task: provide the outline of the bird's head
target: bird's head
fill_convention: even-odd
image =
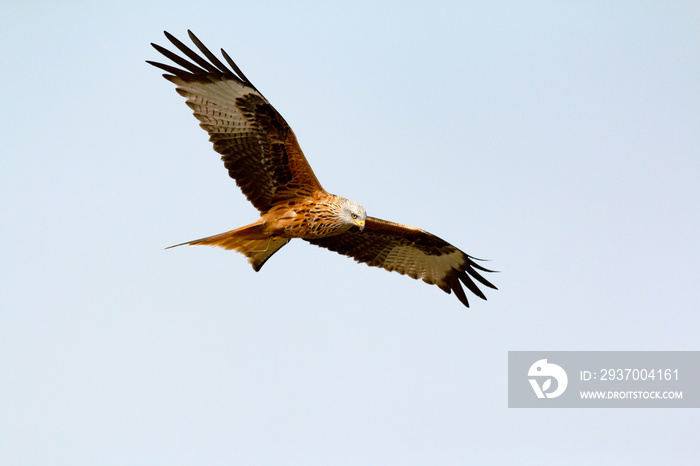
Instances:
[[[339,217],[343,224],[349,225],[350,227],[357,226],[362,231],[365,225],[365,221],[367,216],[364,208],[360,204],[348,199],[343,199],[341,203],[341,208]]]

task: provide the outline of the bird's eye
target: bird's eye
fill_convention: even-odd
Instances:
[[[358,217],[358,215],[354,213],[352,214],[351,215],[352,219],[357,219]]]

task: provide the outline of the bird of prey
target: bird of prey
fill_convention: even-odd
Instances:
[[[202,54],[197,53],[167,32],[166,37],[181,53],[181,56],[155,44],[151,46],[178,66],[146,61],[166,72],[163,76],[176,85],[176,91],[184,98],[212,142],[214,150],[220,154],[226,168],[249,201],[260,211],[260,219],[250,224],[234,230],[181,244],[215,246],[238,251],[246,256],[255,271],[259,271],[266,261],[293,238],[300,238],[310,243],[353,258],[359,262],[397,272],[439,287],[448,294],[453,292],[466,307],[470,306],[462,284],[478,297],[487,299],[473,280],[491,288],[497,289],[477,271],[493,272],[476,263],[476,259],[449,243],[421,229],[368,216],[362,206],[356,202],[327,192],[321,185],[306,159],[290,126],[248,79],[222,48],[221,53],[227,65],[214,55],[192,32],[188,31],[190,38]]]

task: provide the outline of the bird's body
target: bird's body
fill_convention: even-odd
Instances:
[[[328,193],[323,192],[311,197],[300,197],[275,204],[272,208],[261,216],[264,231],[267,235],[290,239],[297,238],[312,240],[337,235],[347,231],[355,226],[363,230],[366,216],[362,207],[350,200]],[[350,212],[350,221],[341,222],[344,209],[350,211],[351,207],[355,207],[356,213]],[[352,215],[357,216],[353,220]]]
[[[491,288],[496,288],[475,270],[489,271],[474,262],[473,258],[441,239],[420,229],[367,216],[364,208],[358,203],[330,193],[323,189],[304,156],[293,132],[287,123],[245,76],[225,52],[221,51],[229,66],[225,65],[215,56],[190,32],[189,36],[205,57],[199,55],[166,32],[166,36],[190,61],[154,44],[154,48],[182,68],[154,62],[148,62],[166,71],[165,78],[176,84],[178,93],[185,97],[201,127],[207,131],[215,150],[219,152],[226,168],[248,199],[260,212],[260,218],[252,224],[224,233],[185,243],[192,245],[210,245],[238,251],[247,256],[256,272],[276,252],[293,238],[299,238],[373,266],[399,272],[438,286],[449,294],[453,290],[462,303],[468,306],[468,301],[460,282],[479,297],[486,299],[471,278]]]

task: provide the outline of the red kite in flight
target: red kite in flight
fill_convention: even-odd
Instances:
[[[266,261],[293,238],[300,238],[310,243],[353,258],[359,262],[397,272],[439,287],[448,294],[453,292],[465,306],[469,306],[462,284],[477,296],[486,299],[472,279],[490,288],[497,289],[476,271],[493,272],[475,263],[475,259],[449,243],[421,229],[367,216],[364,208],[354,201],[331,194],[323,189],[307,161],[290,126],[245,76],[222,48],[222,54],[228,65],[224,64],[199,41],[195,35],[188,31],[191,39],[203,57],[165,31],[166,38],[185,56],[181,56],[153,43],[154,48],[180,67],[149,61],[147,62],[167,72],[164,77],[175,84],[177,92],[186,98],[186,102],[209,135],[215,151],[220,154],[226,168],[249,201],[260,211],[261,217],[254,223],[234,230],[183,244],[216,246],[237,251],[247,256],[255,271],[259,271]]]

